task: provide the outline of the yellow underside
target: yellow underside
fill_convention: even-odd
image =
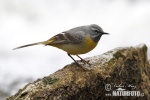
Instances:
[[[88,39],[83,42],[84,43],[76,44],[70,44],[56,45],[54,46],[65,51],[68,53],[73,55],[84,54],[90,51],[96,47],[97,43],[96,43],[90,38],[88,38]]]

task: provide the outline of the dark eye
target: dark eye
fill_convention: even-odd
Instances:
[[[101,33],[97,30],[92,30],[97,34]]]

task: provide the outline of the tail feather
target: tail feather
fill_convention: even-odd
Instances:
[[[51,43],[53,43],[56,39],[56,37],[53,37],[49,39],[49,40],[41,42],[34,43],[21,46],[17,47],[12,50],[14,50],[26,47],[31,46],[42,44],[45,45],[51,45]]]
[[[45,40],[44,42],[40,42],[29,44],[17,47],[12,50],[14,50],[26,47],[31,46],[42,44],[45,44]]]

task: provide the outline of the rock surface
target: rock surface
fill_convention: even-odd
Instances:
[[[7,100],[103,100],[105,99],[110,100],[108,99],[115,100],[117,99],[122,100],[129,100],[133,99],[142,100],[150,100],[150,68],[149,61],[147,55],[147,47],[144,43],[135,47],[131,47],[117,48],[113,50],[107,52],[101,55],[95,56],[90,58],[86,58],[85,60],[89,60],[90,65],[85,64],[81,62],[78,62],[85,68],[82,68],[73,63],[64,67],[64,68],[58,71],[53,74],[48,76],[41,79],[39,79],[32,83],[27,84],[24,88],[19,90],[16,94],[7,98]],[[130,94],[118,94],[123,92],[124,91]],[[127,96],[119,96],[121,95],[129,95]],[[137,93],[138,94],[133,94],[133,93]],[[130,95],[134,95],[135,96],[130,96]]]

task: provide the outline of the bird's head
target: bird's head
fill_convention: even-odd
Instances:
[[[108,35],[109,33],[104,32],[103,29],[99,26],[95,24],[93,24],[89,26],[90,28],[90,35],[94,42],[98,42],[100,40],[101,36],[105,34]]]

